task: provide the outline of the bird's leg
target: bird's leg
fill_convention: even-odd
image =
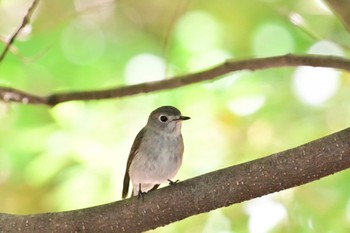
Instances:
[[[143,202],[144,198],[144,194],[147,192],[142,192],[141,187],[141,183],[139,183],[139,189],[138,193],[137,197],[138,195],[137,199],[140,199],[140,197]]]
[[[169,185],[173,185],[178,183],[179,181],[180,180],[173,181],[169,179],[168,178],[169,184]]]

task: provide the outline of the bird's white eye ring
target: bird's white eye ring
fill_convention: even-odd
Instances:
[[[168,117],[164,115],[161,115],[159,118],[160,121],[164,123],[168,121]]]

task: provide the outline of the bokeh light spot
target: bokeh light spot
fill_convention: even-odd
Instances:
[[[273,129],[271,125],[267,122],[260,120],[258,120],[252,123],[247,132],[247,138],[250,144],[255,147],[259,147],[261,148],[265,147],[269,147],[271,142],[274,135]]]
[[[139,83],[152,81],[161,80],[165,78],[165,67],[166,69],[165,63],[163,59],[157,56],[150,54],[141,54],[132,58],[128,63],[125,70],[125,77],[127,84],[135,84]]]
[[[294,78],[294,90],[297,97],[303,102],[310,105],[317,106],[321,105],[335,94],[339,86],[339,72],[333,69],[325,68],[299,67],[295,73]]]
[[[287,215],[287,211],[285,207],[281,204],[275,201],[268,197],[264,197],[250,201],[246,206],[245,209],[249,216],[249,220],[248,224],[250,233],[264,233],[268,232],[280,223],[284,219],[285,219]]]
[[[214,232],[219,233],[228,233],[232,232],[231,229],[231,220],[226,217],[222,212],[223,211],[218,209],[207,214],[209,215],[203,230],[202,229],[202,233],[210,233]]]
[[[86,118],[84,114],[85,112],[85,108],[84,104],[77,102],[69,102],[71,103],[66,103],[58,105],[51,109],[51,113],[56,122],[63,128],[71,129],[75,129],[77,127],[77,123],[81,124],[81,126]]]
[[[292,37],[290,32],[282,25],[277,24],[273,23],[265,23],[260,26],[256,31],[253,37],[253,50],[256,56],[261,57],[271,56],[284,54],[286,53],[290,53],[294,51],[294,41]]]
[[[300,67],[296,69],[293,81],[293,88],[296,96],[303,102],[309,105],[316,106],[320,106],[333,96],[337,91],[340,85],[340,72],[332,68],[324,68],[304,67]],[[334,44],[330,42],[326,41],[319,41],[310,48],[308,52],[314,54],[332,55],[343,56],[343,52],[341,48]]]
[[[194,53],[199,53],[220,47],[221,30],[219,22],[215,18],[209,14],[205,12],[201,11],[193,11],[186,14],[179,20],[176,28],[175,35],[179,43],[185,48],[190,51]]]
[[[101,56],[104,51],[105,45],[105,38],[102,30],[96,24],[91,21],[85,20],[76,20],[69,25],[63,32],[61,40],[61,48],[64,55],[69,61],[75,64],[80,65],[85,65],[90,64],[96,61]]]
[[[239,97],[233,100],[229,101],[228,106],[229,110],[235,114],[241,116],[245,116],[250,115],[256,112],[257,111],[264,105],[265,101],[265,97],[263,96],[248,96],[244,97]]]

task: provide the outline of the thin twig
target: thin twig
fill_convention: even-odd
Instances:
[[[272,57],[241,60],[229,60],[210,69],[195,73],[175,77],[159,81],[143,83],[134,85],[114,88],[98,91],[73,92],[59,93],[48,96],[47,103],[49,105],[53,105],[67,101],[76,100],[93,100],[113,98],[117,98],[134,95],[141,93],[147,93],[161,90],[172,89],[196,83],[216,79],[223,75],[236,71],[245,70],[254,70],[288,66],[303,66],[328,67],[346,70],[350,72],[350,60],[341,57],[318,55],[295,55],[289,54],[287,55]]]
[[[349,33],[350,33],[350,10],[349,12],[350,7],[350,3],[349,1],[339,0],[325,0],[325,2],[329,5],[333,12],[340,20]]]
[[[9,50],[9,49],[14,42],[19,33],[30,21],[30,19],[33,13],[35,8],[37,5],[39,1],[40,0],[34,0],[32,4],[28,10],[26,15],[25,16],[22,21],[22,23],[15,33],[12,36],[6,45],[3,51],[0,56],[0,63],[4,58]]]
[[[103,99],[118,98],[135,95],[141,93],[147,93],[162,90],[172,89],[185,86],[192,84],[221,78],[224,75],[235,71],[246,70],[254,71],[255,70],[282,67],[304,66],[325,67],[340,69],[350,72],[350,60],[341,57],[320,55],[297,55],[290,54],[273,57],[239,60],[229,60],[210,69],[190,74],[175,77],[159,81],[142,83],[134,85],[118,87],[103,90],[85,91],[73,92],[75,91],[57,93],[47,96],[39,96],[11,88],[5,87],[0,87],[0,99],[10,102],[16,102],[30,104],[43,104],[51,106],[67,101],[80,100],[98,100]]]
[[[47,104],[46,98],[44,97],[42,97],[32,94],[19,90],[7,87],[0,87],[0,99],[6,102],[14,102],[26,104]]]

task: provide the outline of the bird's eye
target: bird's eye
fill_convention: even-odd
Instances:
[[[160,118],[159,118],[161,122],[167,122],[168,121],[168,117],[164,115],[161,115]]]

